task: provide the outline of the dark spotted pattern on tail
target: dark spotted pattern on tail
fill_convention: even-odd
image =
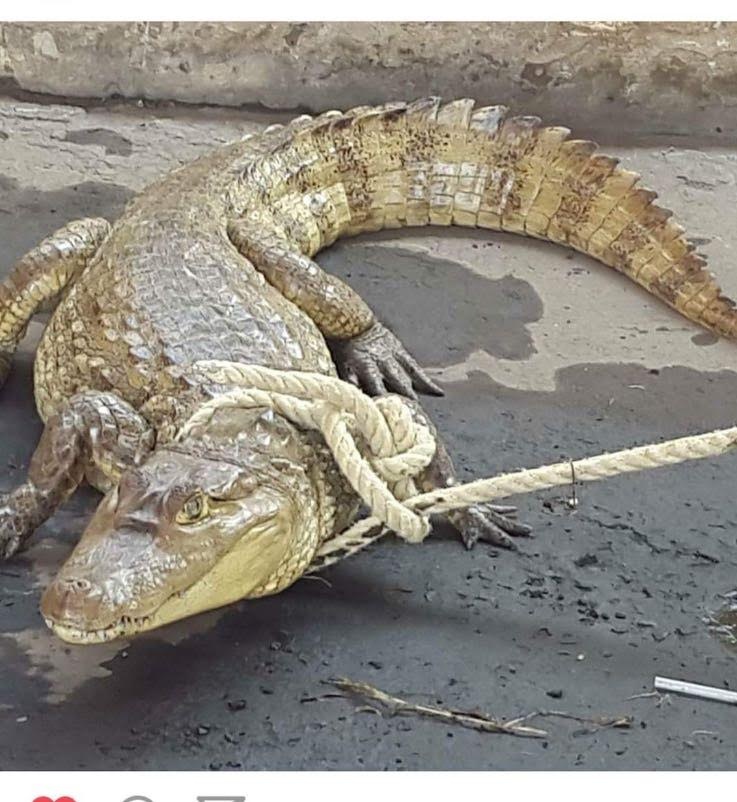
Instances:
[[[262,202],[274,225],[310,257],[338,237],[387,228],[432,225],[459,225],[520,233],[573,247],[625,274],[690,319],[727,337],[737,337],[737,317],[732,300],[726,298],[667,210],[655,205],[656,194],[639,186],[639,175],[619,166],[618,160],[598,153],[595,143],[569,138],[568,128],[543,126],[537,117],[509,116],[505,106],[476,107],[467,98],[442,105],[437,97],[406,103],[393,103],[377,107],[358,107],[347,112],[328,112],[315,118],[302,117],[282,129],[270,152],[250,165],[242,180],[242,208]]]

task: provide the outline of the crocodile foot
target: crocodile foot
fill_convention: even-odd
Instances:
[[[10,504],[10,496],[4,494],[0,496],[0,560],[4,560],[8,559],[17,552],[23,539],[23,527],[20,518]]]
[[[481,541],[486,542],[498,547],[513,550],[518,548],[513,537],[530,537],[532,528],[516,521],[516,508],[509,506],[499,506],[488,503],[474,505],[466,509],[457,511],[453,516],[452,523],[458,530],[467,549],[472,549],[477,542]]]
[[[29,493],[27,487],[22,486],[15,491],[7,494],[0,494],[0,561],[7,560],[20,550],[22,546],[35,529],[38,523],[37,518],[38,504],[32,493]]]
[[[434,383],[416,361],[406,350],[398,338],[380,323],[375,323],[369,330],[360,335],[349,340],[334,342],[334,356],[341,376],[371,395],[382,395],[389,391],[396,392],[411,398],[416,398],[415,389],[423,394],[444,395],[444,390]]]

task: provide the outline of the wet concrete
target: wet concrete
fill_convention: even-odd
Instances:
[[[344,279],[378,310],[380,318],[404,341],[423,323],[432,329],[432,337],[419,338],[414,356],[425,364],[436,365],[464,359],[479,348],[496,357],[518,360],[530,357],[535,350],[528,325],[542,317],[543,303],[533,287],[527,282],[508,274],[497,279],[475,274],[457,262],[399,248],[367,245],[365,239],[360,243],[353,243],[348,247],[341,245],[325,252],[320,261],[324,268]],[[416,315],[407,315],[406,300],[408,291],[417,310],[426,310]]]
[[[119,216],[125,204],[134,193],[126,187],[107,182],[85,181],[55,190],[40,191],[33,187],[21,186],[16,178],[0,175],[0,216],[7,227],[16,226],[15,236],[3,239],[3,260],[6,265],[10,265],[46,236],[70,220],[86,216],[100,216],[111,220]]]
[[[324,581],[304,580],[277,597],[237,605],[126,643],[74,650],[47,634],[36,611],[41,589],[73,542],[97,498],[91,490],[79,494],[41,530],[29,551],[0,570],[0,769],[354,769],[736,768],[737,710],[715,703],[649,695],[655,673],[736,689],[735,654],[708,630],[708,621],[737,587],[737,512],[734,489],[737,455],[578,487],[578,508],[570,509],[567,487],[516,500],[537,535],[514,554],[479,547],[469,554],[443,527],[421,547],[389,540],[325,573]],[[729,368],[737,359],[728,345],[698,338],[700,333],[588,259],[513,238],[408,233],[339,244],[320,258],[324,266],[347,277],[416,354],[446,380],[447,397],[426,401],[466,478],[734,424],[737,374]],[[420,719],[378,717],[322,683],[335,675],[366,681],[409,699],[505,716],[552,708],[583,715],[632,714],[632,728],[587,732],[576,722],[546,722],[550,737],[539,742],[482,734]],[[113,154],[113,169],[96,192],[65,191],[58,166],[47,183],[29,170],[26,181],[0,158],[0,171],[12,177],[0,216],[1,273],[29,243],[29,226],[47,229],[80,214],[114,213],[139,178]],[[31,373],[34,327],[0,396],[0,490],[20,482],[41,428],[33,410]],[[708,201],[684,200],[682,213],[713,248],[729,250],[737,236],[709,221]],[[665,161],[650,184],[677,182]],[[69,162],[69,187],[79,185],[80,160]],[[85,160],[92,146],[71,141],[76,159]],[[118,130],[114,119],[74,126]],[[121,126],[136,151],[143,146],[130,127]],[[647,166],[649,150],[631,156]]]

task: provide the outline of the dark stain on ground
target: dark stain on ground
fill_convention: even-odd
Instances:
[[[106,155],[111,155],[130,156],[132,152],[132,142],[115,131],[104,128],[94,128],[92,129],[82,129],[68,132],[63,140],[73,143],[83,145],[101,146],[105,148]]]
[[[338,243],[319,257],[320,263],[327,271],[344,279],[362,296],[373,309],[380,310],[380,318],[403,340],[409,340],[418,325],[433,335],[417,338],[414,354],[421,363],[431,365],[462,361],[474,350],[484,349],[492,355],[507,359],[525,359],[535,351],[527,326],[541,317],[544,305],[530,283],[511,276],[495,279],[484,278],[455,262],[400,248]],[[408,304],[418,311],[408,315]]]
[[[300,115],[314,113],[315,109],[296,105],[289,109],[273,109],[257,103],[246,103],[230,107],[206,103],[192,103],[167,99],[161,100],[139,97],[122,97],[115,83],[108,84],[108,91],[105,97],[78,97],[31,91],[22,88],[13,77],[0,78],[0,98],[11,99],[43,106],[62,105],[90,110],[102,109],[111,114],[119,113],[128,118],[133,117],[149,122],[152,118],[226,120],[241,118],[250,123],[254,122],[268,125],[278,122],[286,124]],[[726,139],[722,136],[718,140],[721,145]]]
[[[57,706],[42,701],[50,683],[11,637],[0,637],[0,769],[550,769],[733,768],[737,760],[733,708],[680,698],[667,705],[647,696],[655,673],[724,687],[734,683],[734,658],[702,622],[735,588],[737,513],[733,494],[737,454],[579,487],[576,511],[567,504],[566,487],[517,499],[522,518],[534,526],[536,535],[515,554],[479,547],[469,554],[446,526],[420,547],[390,539],[326,572],[330,585],[307,579],[275,597],[235,605],[197,634],[197,621],[179,625],[192,635],[173,647],[154,633],[137,641],[105,664],[112,676],[86,681]],[[657,371],[629,365],[576,365],[560,371],[555,392],[524,392],[497,385],[482,373],[447,387],[446,398],[425,400],[466,479],[733,424],[737,375],[670,368]],[[406,310],[398,325],[409,349],[423,358],[448,363],[447,326],[463,328],[456,350],[490,342],[487,317],[512,328],[507,352],[530,353],[523,324],[539,316],[538,301],[522,287],[516,298],[484,293],[500,284],[479,279],[469,294],[463,269],[422,257],[437,274],[428,283],[408,263],[418,257],[395,251],[380,254],[383,275],[366,279],[367,295],[386,319]],[[549,739],[529,741],[469,731],[426,720],[370,716],[351,700],[327,696],[323,680],[344,675],[412,699],[510,717],[550,705],[549,691],[563,692],[555,706],[582,715],[633,714],[633,728],[584,733],[580,726],[549,722]],[[23,353],[0,396],[0,490],[16,485],[23,477],[41,427],[33,411],[30,354]],[[0,633],[43,627],[37,608],[40,594],[25,557],[0,566]],[[72,544],[97,497],[79,493],[39,534]],[[0,239],[17,252],[24,232],[0,215]],[[353,264],[366,265],[374,253],[358,245]],[[464,298],[455,322],[442,309]]]
[[[114,183],[84,182],[51,191],[41,191],[34,188],[21,186],[11,177],[0,175],[0,237],[3,247],[0,257],[0,275],[4,275],[16,260],[47,236],[67,222],[78,218],[92,216],[115,220],[121,213],[125,204],[133,194],[129,188]]]
[[[691,338],[691,342],[699,346],[709,346],[719,342],[719,337],[710,331],[702,331],[694,334]]]

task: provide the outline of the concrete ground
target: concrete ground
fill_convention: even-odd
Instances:
[[[537,535],[514,554],[481,547],[467,553],[447,530],[416,547],[389,540],[325,573],[325,581],[303,580],[280,596],[233,606],[127,643],[71,649],[48,634],[37,611],[40,592],[73,543],[97,499],[91,491],[81,492],[40,532],[27,552],[0,568],[0,769],[681,769],[737,768],[737,710],[731,706],[651,694],[655,674],[737,688],[735,653],[707,626],[737,587],[737,514],[734,479],[737,457],[729,456],[580,487],[575,511],[565,489],[518,498],[521,514]],[[319,260],[354,285],[444,384],[448,396],[427,402],[466,477],[476,477],[734,424],[737,350],[688,324],[624,279],[580,255],[516,237],[436,230],[369,237],[336,245]],[[0,274],[49,231],[79,215],[117,216],[126,200],[162,171],[268,121],[234,111],[122,105],[98,109],[5,100],[0,105]],[[666,136],[632,144],[613,136],[605,148],[639,171],[678,215],[733,295],[737,290],[735,208],[737,201],[737,147],[704,148],[682,138],[674,148]],[[334,675],[364,681],[409,700],[512,717],[538,709],[557,709],[584,716],[631,714],[632,728],[596,730],[564,719],[543,722],[550,736],[536,741],[486,734],[413,717],[383,718],[323,684]],[[33,407],[31,369],[41,322],[33,324],[8,384],[0,392],[0,491],[20,482],[41,429]]]

